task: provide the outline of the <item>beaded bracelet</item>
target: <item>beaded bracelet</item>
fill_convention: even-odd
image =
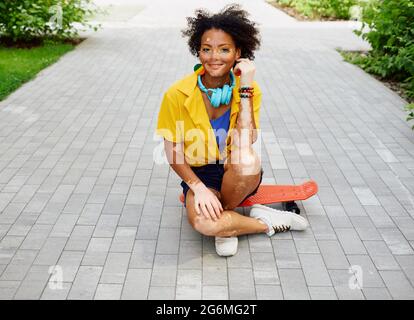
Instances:
[[[253,93],[239,93],[240,98],[251,98],[253,97]]]
[[[254,88],[252,87],[247,86],[243,86],[239,88],[239,93],[243,93],[247,92],[248,93],[252,93],[254,92]]]

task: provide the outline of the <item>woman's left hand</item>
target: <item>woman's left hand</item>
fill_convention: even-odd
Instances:
[[[254,80],[255,72],[256,69],[254,63],[250,60],[246,58],[241,58],[235,61],[237,61],[238,62],[234,68],[233,72],[237,75],[241,73],[240,80],[240,86],[252,86]]]

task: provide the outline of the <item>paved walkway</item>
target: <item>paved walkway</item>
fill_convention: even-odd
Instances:
[[[262,25],[263,47],[257,54],[257,80],[263,90],[262,123],[262,156],[265,183],[299,183],[311,177],[321,187],[318,195],[299,204],[312,225],[307,231],[279,234],[270,239],[264,235],[241,236],[238,255],[227,259],[216,256],[212,239],[201,236],[192,230],[177,199],[180,190],[178,177],[165,165],[153,164],[153,153],[158,144],[153,135],[162,94],[173,82],[191,71],[196,59],[191,57],[179,31],[195,7],[221,8],[225,1],[175,1],[175,6],[162,6],[160,0],[133,1],[143,7],[131,18],[110,19],[101,30],[18,90],[0,104],[0,298],[5,299],[155,299],[378,299],[414,299],[414,293],[414,136],[405,120],[404,101],[369,75],[342,60],[334,48],[361,49],[369,46],[352,34],[352,24],[297,22],[264,2],[240,1]]]

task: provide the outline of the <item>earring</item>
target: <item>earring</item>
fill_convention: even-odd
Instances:
[[[196,71],[203,65],[201,64],[196,64],[193,69],[195,70],[193,71]]]

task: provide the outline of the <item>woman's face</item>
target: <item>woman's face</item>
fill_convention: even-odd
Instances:
[[[213,77],[222,77],[228,74],[233,66],[236,60],[240,58],[240,49],[236,49],[235,43],[229,34],[219,29],[212,29],[205,31],[201,39],[201,45],[199,53],[199,58],[206,72]]]

